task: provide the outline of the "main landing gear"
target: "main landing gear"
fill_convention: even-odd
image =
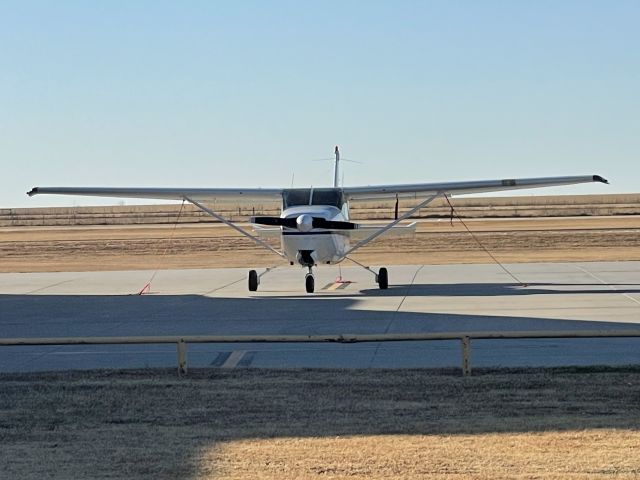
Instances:
[[[374,275],[376,284],[377,282],[379,287],[382,290],[388,289],[388,273],[387,268],[381,267],[378,272],[363,264],[357,261],[352,258],[347,256],[346,258]]]
[[[363,267],[375,275],[375,280],[381,290],[388,289],[388,272],[385,267],[381,267],[377,273],[368,267]],[[272,270],[271,268],[259,275],[256,270],[250,270],[248,274],[248,287],[249,291],[253,292],[257,291],[260,283],[260,277]],[[305,276],[305,288],[307,293],[314,293],[315,289],[315,281],[312,269],[312,266],[307,266],[308,272]]]
[[[265,269],[262,273],[258,274],[256,270],[250,270],[248,273],[248,287],[249,291],[253,292],[257,291],[260,283],[260,278],[273,270],[279,266],[273,266]]]
[[[378,284],[380,289],[387,289],[388,287],[388,273],[386,268],[385,267],[381,267],[377,275],[376,276],[376,281]]]
[[[257,273],[256,270],[250,270],[248,276],[248,287],[249,291],[253,292],[257,291],[259,283],[259,278]]]

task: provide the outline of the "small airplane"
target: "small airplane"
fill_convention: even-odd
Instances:
[[[27,195],[48,194],[173,200],[179,200],[188,202],[270,251],[287,260],[291,265],[298,264],[307,269],[305,277],[305,288],[308,293],[314,293],[313,267],[322,264],[338,264],[347,258],[372,273],[380,289],[388,289],[388,270],[382,266],[377,272],[349,257],[353,252],[384,234],[411,234],[415,232],[415,222],[408,225],[398,225],[437,198],[455,195],[575,184],[593,182],[609,183],[599,175],[509,179],[437,183],[405,184],[368,186],[339,186],[340,151],[336,145],[333,187],[325,188],[97,188],[71,187],[34,187]],[[256,216],[251,218],[255,235],[225,218],[203,204],[218,200],[241,200],[249,202],[271,200],[282,200],[282,210],[280,216]],[[354,200],[371,200],[386,199],[396,200],[395,219],[384,225],[364,225],[349,221],[349,201]],[[261,277],[272,269],[267,269],[259,275],[256,270],[250,270],[248,276],[248,291],[257,291]],[[398,199],[413,199],[417,203],[402,215],[398,215]],[[260,237],[267,237],[280,235],[282,251],[278,251]]]

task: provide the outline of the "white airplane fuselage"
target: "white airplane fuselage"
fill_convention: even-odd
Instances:
[[[296,206],[285,209],[279,218],[296,218],[297,228],[282,227],[281,239],[282,251],[289,262],[306,266],[321,264],[330,264],[339,262],[344,259],[344,254],[350,246],[348,233],[329,229],[313,228],[311,222],[313,217],[320,218],[331,221],[348,221],[348,211],[346,206],[341,210],[334,206],[324,205],[307,205],[303,206]]]

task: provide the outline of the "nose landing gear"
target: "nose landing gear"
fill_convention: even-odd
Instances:
[[[309,293],[313,293],[314,291],[315,286],[315,282],[311,266],[309,266],[309,271],[305,276],[305,284],[306,292]]]

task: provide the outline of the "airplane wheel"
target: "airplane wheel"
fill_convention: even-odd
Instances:
[[[251,270],[249,271],[248,280],[248,285],[249,291],[257,291],[258,287],[258,276],[256,271],[255,270]]]
[[[309,274],[307,274],[305,278],[305,282],[306,292],[309,293],[313,293],[314,289],[315,283],[313,275]]]
[[[379,271],[378,276],[378,280],[379,288],[382,289],[387,289],[388,287],[388,273],[386,268],[382,267]]]

